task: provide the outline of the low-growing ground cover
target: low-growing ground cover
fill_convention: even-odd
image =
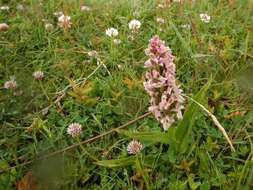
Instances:
[[[179,2],[144,0],[137,1],[115,0],[66,1],[62,0],[28,0],[24,1],[2,0],[0,11],[0,84],[0,189],[135,189],[199,189],[203,190],[214,189],[253,189],[253,164],[252,95],[253,23],[253,2],[249,0],[200,0]],[[184,95],[183,120],[176,120],[168,131],[164,131],[163,126],[151,113],[142,118],[138,118],[149,111],[150,97],[145,90],[143,83],[147,78],[144,64],[148,57],[145,53],[151,38],[156,35],[170,47],[175,58],[173,62],[176,66],[176,82]],[[234,146],[234,151],[208,114],[189,98],[193,98],[207,108],[218,120],[226,131]],[[133,120],[137,120],[123,128],[66,151],[55,152],[105,133]]]

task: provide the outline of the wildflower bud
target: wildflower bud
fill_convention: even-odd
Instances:
[[[41,71],[36,71],[33,73],[33,77],[37,80],[42,80],[44,77],[44,73]]]
[[[0,32],[5,31],[7,31],[9,28],[9,26],[5,23],[0,23]]]

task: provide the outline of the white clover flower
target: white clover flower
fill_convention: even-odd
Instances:
[[[90,57],[94,57],[94,58],[98,57],[98,52],[94,50],[90,51],[88,53],[89,58]]]
[[[163,4],[159,4],[158,3],[157,8],[162,9],[164,9],[166,6]]]
[[[163,18],[158,17],[157,16],[156,21],[161,24],[165,24],[165,19]]]
[[[18,9],[16,10],[24,10],[24,6],[22,4],[18,4],[16,8]]]
[[[71,21],[71,17],[69,16],[65,16],[64,14],[62,15],[58,18],[58,25],[63,28],[71,28],[71,23],[72,25]]]
[[[44,77],[44,73],[41,71],[36,71],[33,73],[33,77],[37,80],[42,80]]]
[[[79,135],[80,135],[81,131],[82,133],[82,128],[81,124],[77,123],[72,123],[68,126],[67,131],[67,133],[73,137],[75,137]]]
[[[137,31],[141,26],[141,22],[139,20],[133,19],[135,20],[131,20],[128,25],[130,30],[135,31]]]
[[[13,79],[10,80],[5,82],[4,84],[4,88],[7,89],[13,89],[17,88],[17,84],[15,80]]]
[[[122,69],[123,68],[121,64],[117,64],[118,69]]]
[[[45,25],[45,29],[48,31],[52,31],[54,27],[53,24],[49,23],[46,23]]]
[[[58,17],[62,15],[64,15],[62,11],[57,11],[59,12],[54,12],[53,15]]]
[[[90,11],[92,9],[90,7],[86,6],[81,6],[81,11]]]
[[[121,40],[119,39],[114,39],[113,42],[115,45],[119,45],[121,42]]]
[[[142,145],[139,141],[133,140],[128,144],[127,149],[128,153],[131,154],[136,154],[140,152],[142,148]]]
[[[200,17],[201,21],[205,23],[209,23],[211,19],[211,16],[207,15],[209,14],[203,13],[199,15],[201,16]]]
[[[5,23],[0,23],[0,32],[3,31],[7,31],[9,29],[9,25],[8,25]]]
[[[1,5],[0,10],[4,10],[8,11],[10,9],[9,6],[2,6]]]
[[[181,28],[190,29],[191,27],[191,25],[189,24],[183,24],[182,23]]]
[[[110,37],[114,37],[118,36],[118,30],[112,27],[110,29],[109,27],[106,31],[106,35]]]

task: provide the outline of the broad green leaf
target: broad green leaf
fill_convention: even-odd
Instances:
[[[158,131],[144,132],[137,132],[125,130],[118,130],[117,132],[124,135],[129,137],[135,139],[146,142],[151,143],[161,143],[168,144],[169,142],[169,137],[167,133]]]
[[[120,167],[124,166],[133,165],[135,164],[135,161],[136,157],[135,156],[131,156],[131,157],[122,158],[118,159],[104,160],[98,161],[94,163],[94,164],[106,167],[111,167],[109,168],[116,167]]]
[[[191,101],[187,107],[182,120],[177,127],[176,132],[176,137],[178,145],[178,151],[181,151],[179,152],[184,153],[187,149],[187,143],[190,137],[191,131],[192,133],[192,128],[194,124],[196,115],[197,114],[199,110],[199,106],[195,103]],[[202,88],[193,98],[195,100],[199,102],[199,103],[203,103],[206,93],[210,86],[212,81],[212,79],[211,77],[208,81]]]

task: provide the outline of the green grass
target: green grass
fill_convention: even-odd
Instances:
[[[187,1],[182,4],[174,3],[164,9],[157,9],[158,2],[151,0],[128,1],[124,0],[97,0],[83,1],[47,0],[43,1],[33,0],[22,1],[2,0],[0,4],[11,6],[9,11],[0,10],[0,23],[5,22],[10,26],[8,32],[0,32],[0,169],[5,171],[0,176],[0,190],[16,189],[16,185],[30,171],[42,189],[170,189],[174,190],[192,189],[209,190],[228,189],[247,190],[253,188],[253,131],[252,92],[253,30],[253,0],[232,0],[228,1],[216,0],[197,0],[192,4]],[[163,132],[162,128],[152,115],[129,126],[125,130],[110,134],[91,143],[43,160],[35,160],[37,158],[98,135],[126,123],[147,112],[150,99],[143,88],[144,72],[144,63],[147,58],[144,51],[147,47],[149,39],[155,34],[159,35],[173,51],[177,68],[177,79],[185,94],[194,98],[211,77],[212,82],[200,101],[217,117],[233,142],[236,152],[232,152],[225,139],[209,117],[201,110],[190,106],[190,112],[182,123],[177,122],[168,133]],[[140,139],[145,148],[136,156],[128,156],[126,148],[132,137]],[[62,11],[72,19],[72,27],[65,31],[57,26],[57,17],[52,14],[57,11]],[[82,133],[78,139],[70,137],[66,131],[68,125],[73,122],[82,123]],[[129,40],[128,22],[132,19],[138,19],[143,24],[133,40]],[[18,86],[16,91],[23,90],[23,95],[15,96],[13,91],[2,88],[4,84],[11,76],[15,76]],[[113,45],[104,30],[112,26],[119,30],[119,38],[122,42],[118,45]],[[192,127],[185,135],[179,134],[189,146],[183,145],[184,151],[177,150],[182,145],[175,137],[176,125],[180,126],[182,132]],[[101,62],[91,58],[86,54],[92,50],[96,50],[103,65],[93,72]],[[34,80],[32,74],[35,70],[42,70],[46,77],[41,81]],[[211,17],[211,22],[207,24],[200,21],[199,13],[208,13]],[[55,26],[52,31],[45,30],[43,19],[46,19]],[[79,7],[84,4],[91,7],[91,12],[82,12]],[[66,94],[59,102],[55,103],[60,91],[65,90]],[[159,24],[155,21],[158,16],[166,20],[166,24]],[[90,75],[87,82],[77,85],[79,79],[83,79]],[[34,163],[23,166],[18,165],[34,159]],[[16,10],[18,4],[24,5],[25,10]],[[49,107],[48,113],[42,115],[42,109]],[[182,28],[186,24],[190,24],[190,28]],[[14,166],[19,166],[14,169],[5,170]],[[90,62],[83,65],[83,61]],[[187,101],[187,106],[192,102]]]

